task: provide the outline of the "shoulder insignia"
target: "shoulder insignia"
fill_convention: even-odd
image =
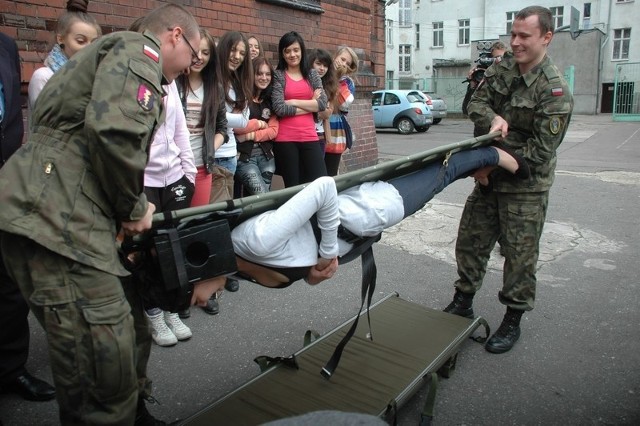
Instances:
[[[549,125],[549,129],[550,131],[553,135],[557,135],[560,131],[562,127],[562,123],[560,117],[558,116],[552,116],[550,119]]]
[[[144,45],[143,49],[143,53],[157,63],[159,62],[159,55],[157,51],[147,45]]]
[[[563,96],[563,88],[561,87],[555,87],[551,89],[552,96]]]
[[[154,104],[155,98],[153,94],[149,88],[143,84],[140,84],[137,95],[137,103],[141,106],[143,110],[148,111],[152,110]]]

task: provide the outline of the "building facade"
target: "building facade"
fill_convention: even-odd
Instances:
[[[387,71],[387,85],[417,88],[442,94],[444,82],[449,78],[462,82],[478,57],[477,42],[502,40],[508,45],[511,25],[518,10],[533,4],[529,1],[515,0],[504,2],[480,0],[389,0],[386,7],[385,22]],[[611,112],[614,108],[614,81],[620,65],[640,62],[640,28],[633,29],[634,23],[640,22],[640,8],[635,0],[594,0],[589,2],[572,0],[540,0],[534,3],[551,9],[558,28],[570,25],[572,6],[579,12],[577,37],[572,37],[568,28],[557,32],[550,46],[549,54],[573,83],[577,113],[593,114],[601,112]],[[451,110],[460,110],[461,98],[452,84],[447,84],[445,97]],[[640,87],[628,86],[625,92],[638,93]]]
[[[333,53],[339,45],[347,45],[355,49],[360,58],[360,70],[355,103],[349,118],[356,135],[356,142],[353,149],[343,157],[348,168],[360,168],[377,163],[377,141],[371,113],[371,91],[383,86],[385,61],[384,32],[384,3],[379,0],[352,0],[346,1],[302,0],[183,0],[172,2],[183,5],[193,13],[202,27],[207,29],[215,36],[220,36],[227,31],[236,30],[248,35],[254,35],[260,40],[268,59],[276,66],[278,41],[283,34],[292,30],[298,31],[303,37],[308,48],[323,48]],[[64,10],[67,0],[39,0],[19,1],[0,0],[0,31],[16,39],[22,60],[23,93],[34,71],[41,66],[55,40],[54,32],[57,20]],[[105,34],[126,29],[133,21],[164,2],[155,0],[109,0],[89,2],[88,12],[96,18]]]

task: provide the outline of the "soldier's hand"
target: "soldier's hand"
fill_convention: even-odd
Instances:
[[[124,231],[125,235],[132,236],[137,235],[152,228],[152,216],[156,209],[154,204],[149,202],[147,210],[143,218],[136,221],[122,222],[122,228]]]
[[[502,136],[496,139],[501,140],[507,137],[508,131],[508,123],[502,117],[498,115],[492,120],[491,127],[489,132],[500,131]]]

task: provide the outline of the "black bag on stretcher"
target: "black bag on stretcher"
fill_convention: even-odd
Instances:
[[[141,241],[123,243],[122,249],[125,266],[132,274],[138,291],[141,295],[146,306],[154,306],[170,312],[175,312],[188,308],[192,297],[194,284],[204,279],[233,273],[237,271],[236,259],[233,249],[229,220],[218,215],[200,215],[189,219],[176,225],[155,228]]]

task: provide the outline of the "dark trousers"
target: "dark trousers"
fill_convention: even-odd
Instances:
[[[276,142],[273,149],[276,165],[276,173],[282,176],[285,187],[289,187],[313,181],[319,177],[326,176],[327,172],[324,160],[324,149],[320,141],[315,142]]]
[[[29,308],[18,286],[8,275],[0,251],[0,325],[0,370],[0,387],[5,383],[14,379],[25,371],[24,367],[28,357],[29,343],[29,329],[28,318]]]
[[[325,153],[324,159],[327,171],[327,176],[337,176],[339,169],[340,162],[342,154],[329,153]]]

